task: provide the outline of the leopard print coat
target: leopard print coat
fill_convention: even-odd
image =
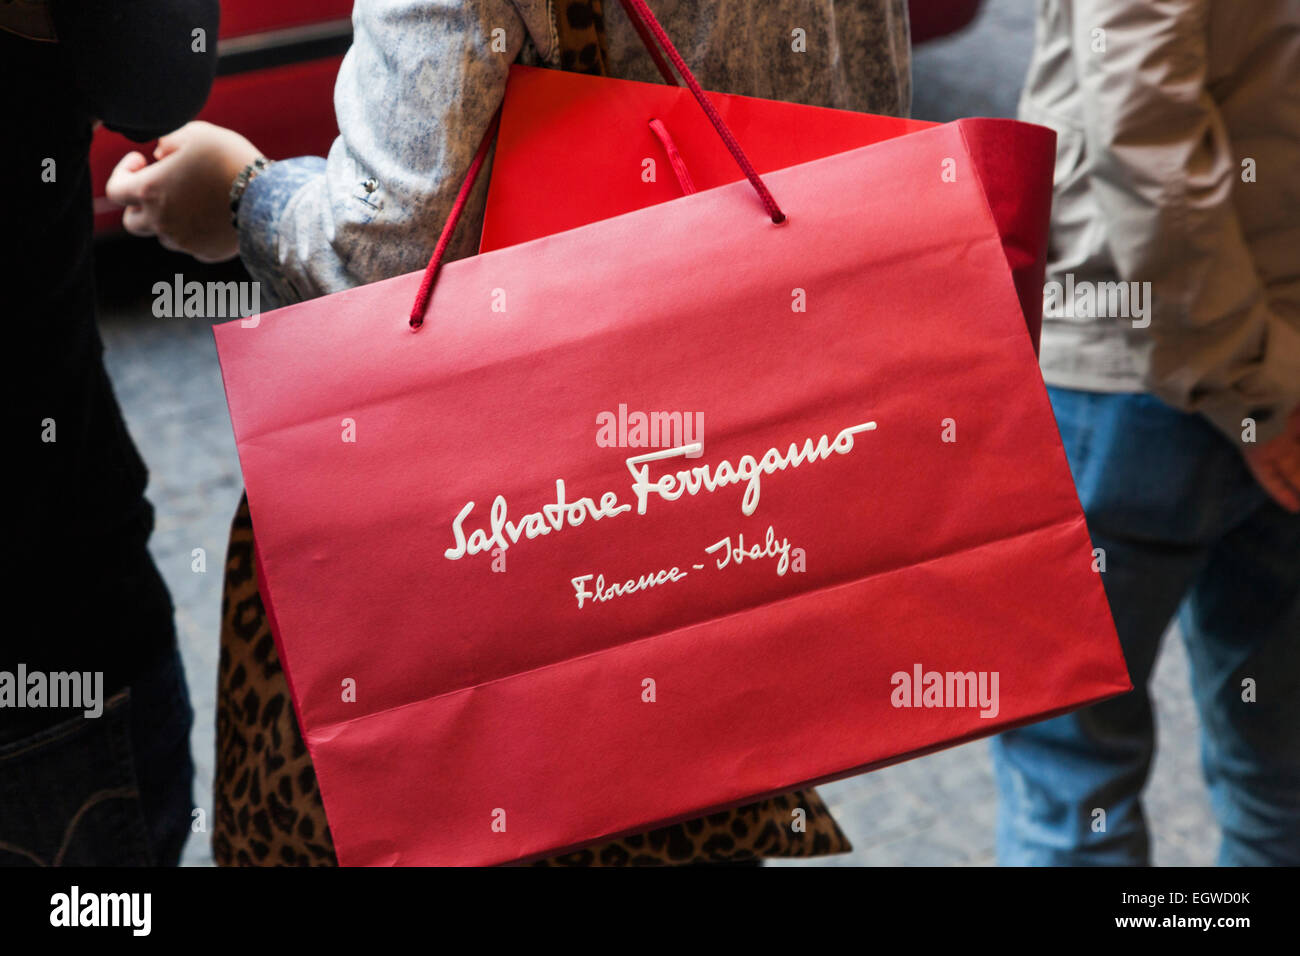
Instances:
[[[240,503],[232,524],[225,569],[218,678],[212,851],[217,865],[331,865],[337,862],[313,766],[298,725],[257,584],[253,530],[245,496]]]

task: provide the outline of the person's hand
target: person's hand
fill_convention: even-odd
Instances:
[[[118,164],[107,182],[106,195],[110,201],[126,207],[122,226],[134,235],[155,236],[165,248],[185,252],[206,263],[230,259],[238,253],[238,236],[232,224],[229,203],[229,190],[238,173],[261,154],[251,142],[236,132],[204,122],[192,122],[159,140],[152,165],[139,151],[129,153]]]
[[[1249,448],[1244,452],[1245,460],[1257,480],[1270,496],[1290,512],[1300,512],[1300,406],[1291,415],[1283,432],[1269,441]]]

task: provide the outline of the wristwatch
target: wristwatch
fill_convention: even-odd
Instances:
[[[263,156],[259,156],[240,171],[235,178],[230,189],[230,204],[232,224],[238,230],[238,210],[244,194],[250,182],[254,178],[271,165],[273,161]]]

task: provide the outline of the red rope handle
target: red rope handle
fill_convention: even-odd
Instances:
[[[647,5],[645,0],[621,0],[622,6],[636,25],[639,18],[649,30],[680,74],[758,195],[773,222],[778,224],[785,221],[786,217],[777,204],[738,142],[700,86],[698,82]]]
[[[732,133],[708,98],[644,0],[619,0],[666,80],[676,86],[676,82],[656,48],[655,40],[676,68],[758,195],[773,222],[778,224],[787,220]],[[413,332],[422,326],[434,284],[444,256],[484,162],[500,122],[501,110],[499,106],[486,130],[452,207],[426,269],[410,314],[409,323]],[[660,137],[672,155],[671,139]],[[683,188],[689,179],[688,173]]]
[[[688,168],[675,143],[663,122],[656,117],[649,121],[649,126],[661,143],[676,175],[684,195],[694,194],[697,190]]]
[[[442,259],[454,233],[484,162],[487,153],[495,136],[501,116],[501,110],[499,106],[489,123],[454,202],[426,269],[410,314],[409,323],[413,331],[418,330],[423,323],[433,285],[440,268]]]
[[[642,20],[628,9],[626,3],[623,3],[624,9],[647,51],[667,84],[678,86],[678,81],[671,68],[664,59],[654,38],[650,33]]]

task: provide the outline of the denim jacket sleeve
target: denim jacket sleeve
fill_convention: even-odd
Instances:
[[[326,157],[300,157],[276,163],[251,181],[240,205],[238,225],[241,258],[261,287],[262,302],[273,308],[423,268],[484,132],[503,95],[509,66],[530,39],[542,61],[553,61],[558,45],[549,0],[358,0],[353,11],[354,39],[336,80],[335,105],[340,132]],[[474,197],[449,249],[448,260],[474,253],[483,199]]]

